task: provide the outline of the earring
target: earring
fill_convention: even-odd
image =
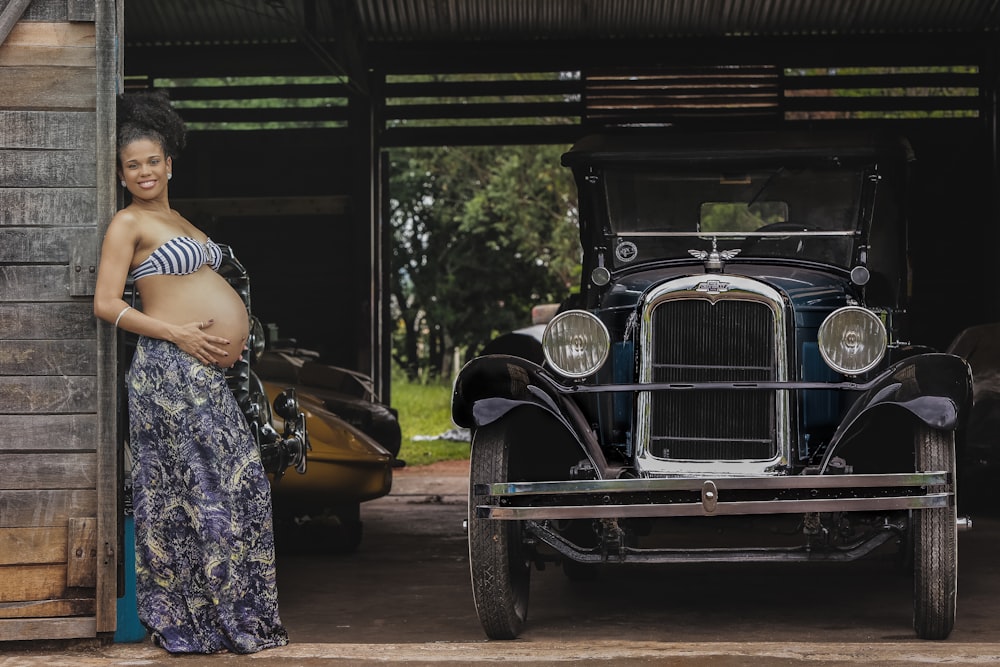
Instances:
[[[172,172],[168,172],[167,176],[168,180],[172,179]]]
[[[122,187],[126,187],[126,182],[123,178],[120,182]]]

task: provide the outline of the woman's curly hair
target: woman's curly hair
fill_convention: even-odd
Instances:
[[[137,140],[146,139],[157,142],[163,147],[164,157],[176,157],[184,147],[186,142],[186,128],[183,120],[171,105],[169,97],[161,91],[140,91],[118,95],[117,101],[117,147],[119,154],[123,147]]]

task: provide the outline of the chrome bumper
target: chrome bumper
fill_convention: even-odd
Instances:
[[[514,482],[473,485],[473,500],[476,517],[503,520],[609,519],[623,518],[786,514],[796,513],[913,510],[948,507],[954,502],[951,475],[945,471],[917,473],[821,475],[749,477],[588,480],[548,482]],[[926,487],[941,487],[949,490],[927,493]]]

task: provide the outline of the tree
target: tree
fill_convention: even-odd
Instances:
[[[527,325],[532,305],[562,300],[579,281],[580,259],[574,190],[570,172],[559,165],[560,147],[447,147],[398,150],[391,155],[390,200],[393,235],[393,313],[399,323],[393,356],[410,378],[444,373],[450,350],[457,345],[473,354],[497,333]]]

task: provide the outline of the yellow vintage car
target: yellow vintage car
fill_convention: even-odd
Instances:
[[[372,436],[328,408],[337,404],[328,397],[329,389],[301,383],[286,359],[266,352],[256,362],[252,380],[266,400],[258,402],[264,419],[279,433],[284,431],[285,421],[271,405],[290,389],[294,389],[299,411],[305,418],[308,448],[303,472],[290,470],[271,473],[276,542],[279,553],[320,550],[341,553],[356,550],[362,538],[360,503],[387,495],[392,486],[392,469],[399,464],[393,455]]]

